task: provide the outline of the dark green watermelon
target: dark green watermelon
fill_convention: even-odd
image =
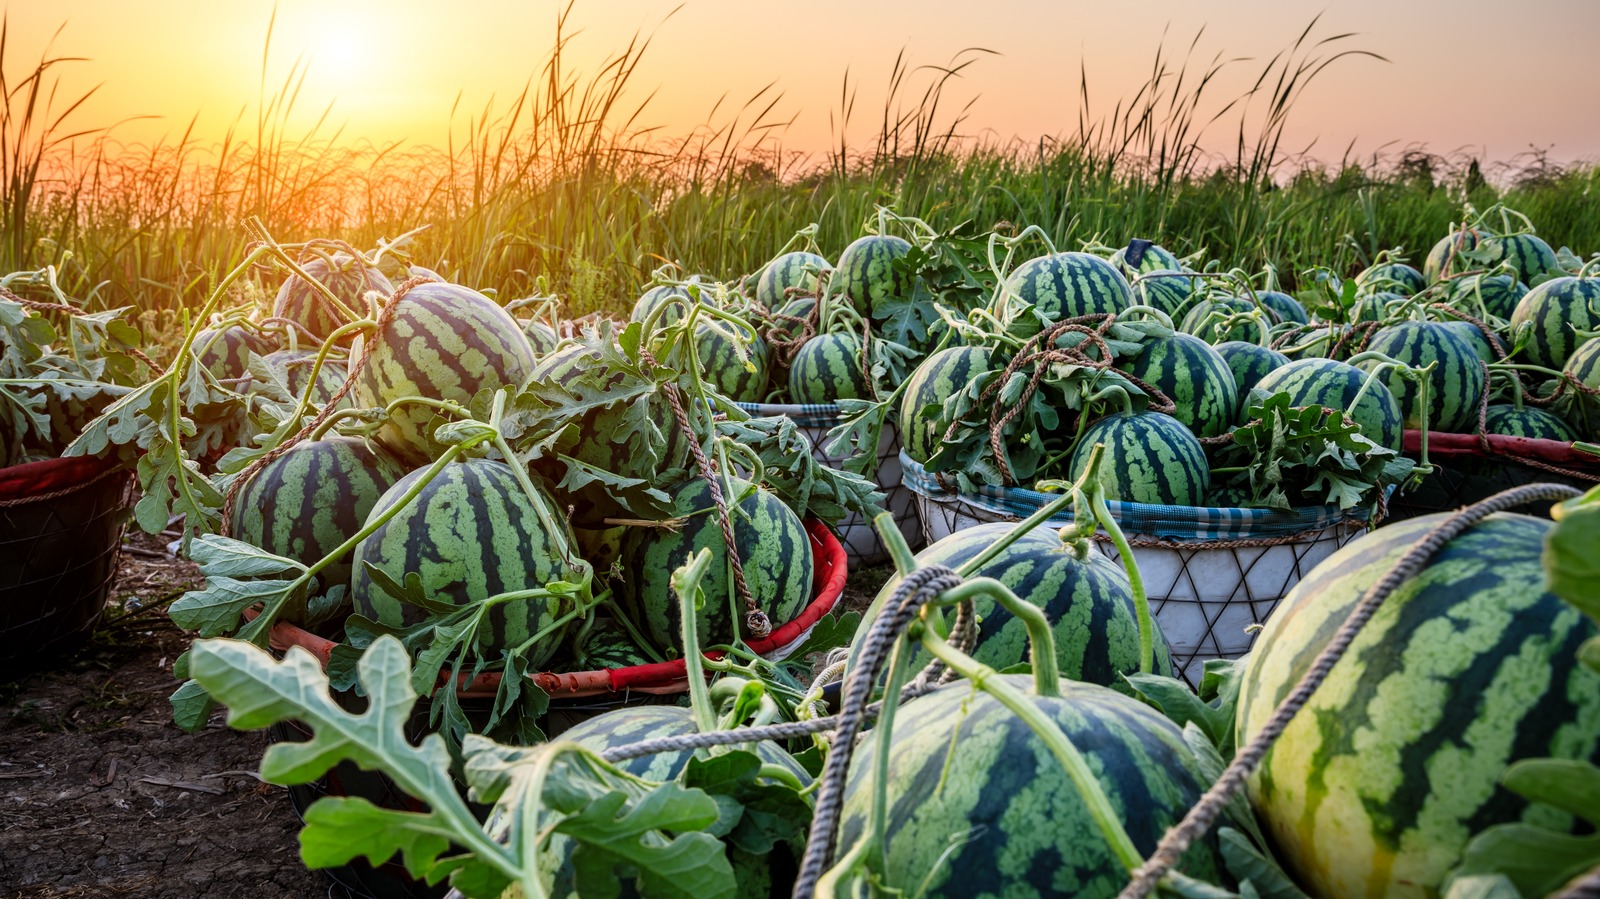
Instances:
[[[1192,305],[1177,328],[1182,332],[1194,335],[1211,344],[1232,341],[1259,343],[1264,337],[1263,323],[1256,320],[1237,320],[1230,327],[1226,322],[1235,316],[1255,311],[1256,307],[1248,299],[1212,294],[1205,299]],[[1267,324],[1271,325],[1269,312]]]
[[[922,362],[913,374],[901,398],[899,410],[902,446],[908,456],[920,464],[926,464],[938,449],[943,438],[943,427],[937,415],[925,412],[930,406],[942,409],[979,374],[990,369],[990,353],[986,349],[968,346],[954,346],[937,352]]]
[[[1475,250],[1481,238],[1489,236],[1486,232],[1474,230],[1462,230],[1451,233],[1437,242],[1426,257],[1424,268],[1424,275],[1430,284],[1438,282],[1448,276],[1457,275],[1468,269],[1477,268],[1476,264],[1465,264],[1457,257],[1461,252]]]
[[[1106,444],[1105,455],[1098,471],[1108,499],[1139,503],[1184,506],[1201,506],[1210,486],[1210,472],[1203,448],[1196,437],[1177,418],[1153,412],[1118,412],[1100,419],[1086,430],[1069,463],[1069,480],[1077,480],[1086,469],[1091,448],[1098,443]]]
[[[1426,288],[1428,284],[1428,280],[1424,273],[1405,263],[1386,263],[1386,264],[1369,267],[1356,276],[1356,284],[1360,287],[1369,290],[1391,291],[1406,296],[1412,296]]]
[[[1116,367],[1158,390],[1175,404],[1174,416],[1199,437],[1214,437],[1226,433],[1234,423],[1238,404],[1238,390],[1230,367],[1220,354],[1207,343],[1190,334],[1176,332],[1169,336],[1145,341],[1143,350],[1138,356],[1119,361]]]
[[[1490,434],[1559,441],[1569,443],[1579,439],[1577,432],[1563,420],[1550,412],[1532,406],[1517,406],[1510,404],[1490,404],[1485,411],[1485,431]]]
[[[1582,340],[1577,332],[1600,330],[1600,277],[1556,277],[1532,288],[1517,304],[1509,322],[1520,343],[1522,332],[1526,331],[1526,342],[1521,354],[1521,360],[1550,369],[1561,370]]]
[[[1381,379],[1372,384],[1353,410],[1348,409],[1368,379],[1367,373],[1344,362],[1318,358],[1306,358],[1292,361],[1264,376],[1251,392],[1248,402],[1257,403],[1274,393],[1286,393],[1293,406],[1321,405],[1328,408],[1347,411],[1366,437],[1381,446],[1398,451],[1402,448],[1404,424],[1398,402]]]
[[[1578,431],[1581,439],[1592,440],[1600,439],[1600,395],[1588,391],[1600,390],[1600,337],[1588,339],[1570,356],[1563,373],[1581,385],[1581,389],[1569,383],[1566,388],[1574,393],[1574,400],[1569,406],[1569,420]]]
[[[1419,368],[1437,363],[1429,379],[1428,404],[1424,411],[1419,386],[1391,368],[1384,370],[1383,381],[1399,404],[1406,428],[1453,432],[1475,430],[1486,379],[1482,361],[1472,347],[1449,327],[1433,322],[1407,321],[1381,328],[1368,343],[1368,351],[1381,353],[1406,365]],[[1361,364],[1363,371],[1372,371],[1379,363],[1372,361]]]
[[[1216,345],[1215,349],[1229,367],[1234,377],[1239,403],[1238,415],[1242,417],[1247,413],[1249,391],[1268,373],[1289,363],[1289,359],[1286,355],[1255,344],[1238,341],[1228,341]]]
[[[745,352],[746,358],[741,359],[733,340],[723,329],[731,330],[736,326],[720,321],[718,329],[704,323],[696,328],[696,346],[702,374],[706,384],[736,402],[757,403],[766,397],[770,360],[770,353],[766,342],[758,336],[744,329]]]
[[[1463,340],[1471,347],[1478,358],[1486,363],[1492,363],[1498,361],[1498,355],[1489,339],[1478,326],[1466,321],[1448,319],[1439,322],[1440,325],[1450,330]]]
[[[1545,241],[1530,232],[1488,238],[1484,244],[1493,256],[1486,266],[1491,268],[1503,264],[1509,266],[1517,281],[1534,286],[1551,277],[1565,274],[1560,268],[1554,251]]]
[[[242,380],[248,376],[249,354],[263,355],[271,351],[271,345],[252,329],[239,325],[232,325],[221,329],[203,329],[196,333],[192,346],[195,360],[204,367],[219,381],[230,382],[227,386],[239,387]]]
[[[890,235],[868,235],[857,239],[842,251],[830,282],[830,289],[840,289],[859,312],[877,319],[884,318],[883,310],[892,302],[910,298],[913,287],[912,277],[895,269],[893,262],[909,253],[912,245],[902,238]]]
[[[336,297],[352,312],[359,316],[367,315],[370,308],[365,296],[367,291],[376,291],[386,299],[394,290],[393,283],[375,267],[342,252],[337,252],[328,257],[318,255],[299,263],[301,268]],[[281,286],[274,300],[273,317],[286,319],[304,328],[301,337],[313,343],[323,342],[335,329],[351,321],[319,291],[297,274],[292,274]]]
[[[1183,269],[1180,260],[1172,253],[1148,240],[1135,238],[1126,246],[1118,249],[1108,260],[1130,281],[1142,273],[1160,271],[1179,271]]]
[[[1446,302],[1458,309],[1479,318],[1490,317],[1503,320],[1511,318],[1518,303],[1528,292],[1529,287],[1508,275],[1478,275],[1452,280]]]
[[[1131,306],[1132,294],[1127,281],[1111,263],[1092,254],[1079,252],[1062,252],[1033,259],[1019,265],[1010,275],[1007,282],[1009,292],[1016,300],[1033,306],[1043,320],[1052,322],[1091,315],[1120,312]]]
[[[285,350],[279,350],[267,354],[261,358],[282,377],[291,395],[297,397],[303,396],[310,382],[310,377],[317,356],[316,352]],[[326,405],[343,386],[348,374],[346,363],[340,359],[326,359],[318,373],[315,388],[311,390],[310,401],[319,408]],[[346,408],[352,406],[349,394],[339,402],[339,407]]]
[[[1277,291],[1266,290],[1256,292],[1255,297],[1262,307],[1266,309],[1275,323],[1290,322],[1303,325],[1311,323],[1309,315],[1301,303],[1291,295]]]
[[[1178,273],[1161,271],[1141,275],[1131,282],[1131,305],[1143,305],[1158,309],[1176,321],[1181,320],[1193,305],[1206,297],[1208,290],[1205,279],[1193,277],[1180,277]]]
[[[875,393],[864,369],[862,345],[859,336],[848,332],[832,332],[814,336],[799,348],[790,364],[789,385],[791,402],[806,404],[831,404],[842,398],[871,399]]]
[[[763,271],[756,284],[755,300],[767,309],[779,308],[789,301],[791,289],[801,293],[815,293],[819,272],[830,272],[833,266],[823,256],[808,252],[790,252],[773,259]]]

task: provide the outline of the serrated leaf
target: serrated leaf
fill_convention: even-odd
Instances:
[[[329,796],[320,799],[307,810],[300,836],[301,859],[309,869],[343,866],[356,858],[365,858],[373,865],[380,865],[398,853],[411,876],[416,879],[426,874],[450,846],[450,841],[431,829],[431,815],[381,808],[360,797]]]
[[[269,553],[251,544],[232,538],[207,534],[191,542],[188,551],[189,558],[199,566],[202,573],[209,577],[217,576],[241,578],[303,573],[306,569],[301,563]]]
[[[1309,899],[1306,893],[1299,889],[1283,870],[1279,864],[1261,851],[1245,836],[1233,828],[1223,827],[1218,830],[1218,841],[1224,863],[1229,873],[1241,883],[1248,882],[1262,899]]]
[[[214,637],[237,631],[245,609],[260,604],[271,609],[304,600],[304,585],[298,581],[282,580],[241,580],[231,577],[213,576],[208,578],[203,588],[185,593],[169,607],[169,616],[179,627],[197,632],[203,637]]]

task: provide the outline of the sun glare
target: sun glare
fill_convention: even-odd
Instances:
[[[336,13],[319,16],[314,26],[315,32],[310,42],[311,57],[310,62],[313,74],[341,84],[357,77],[375,62],[372,31],[356,16]]]

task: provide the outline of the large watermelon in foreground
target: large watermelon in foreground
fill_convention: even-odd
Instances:
[[[500,594],[542,587],[559,580],[577,581],[576,561],[562,557],[563,546],[570,552],[575,540],[551,497],[541,495],[538,509],[508,465],[493,460],[471,459],[446,465],[409,505],[397,512],[356,547],[351,595],[356,612],[391,628],[411,625],[426,617],[425,611],[387,593],[369,574],[364,565],[371,564],[399,583],[409,574],[418,574],[429,598],[458,606],[480,602]],[[488,615],[485,632],[478,633],[478,647],[490,658],[498,658],[500,650],[514,648],[553,625],[567,603],[546,597],[514,601],[497,606]],[[412,471],[387,491],[374,508],[369,520],[396,505],[428,469]],[[557,628],[529,648],[526,658],[535,667],[548,660],[560,644],[565,629]]]
[[[409,395],[467,405],[479,390],[522,385],[536,362],[533,350],[520,325],[510,314],[482,293],[458,285],[433,282],[416,286],[398,300],[401,305],[381,333],[365,335],[355,346],[351,366],[360,365],[363,354],[367,360],[354,388],[356,406],[364,408],[382,408]],[[393,409],[378,437],[403,460],[419,464],[437,456],[442,449],[433,439],[428,424],[439,414],[431,405],[409,404]]]
[[[1080,899],[1111,899],[1128,882],[1128,873],[1115,858],[1058,761],[1023,721],[990,696],[959,682],[905,704],[894,719],[889,756],[884,886],[932,899],[943,897],[1058,896]],[[1209,784],[1177,728],[1153,709],[1108,688],[1062,680],[1060,697],[1028,696],[1086,756],[1096,778],[1139,853],[1147,858],[1167,829],[1177,823]],[[838,846],[843,855],[862,837],[872,808],[872,766],[880,731],[874,729],[857,745],[844,798]],[[1216,882],[1220,866],[1213,829],[1184,855],[1179,868],[1188,875]],[[1032,694],[1032,680],[1023,674],[1003,676],[1012,687]]]
[[[1540,557],[1549,521],[1501,512],[1447,543],[1426,568],[1405,581],[1389,597],[1273,747],[1250,783],[1250,797],[1286,866],[1313,895],[1348,897],[1436,897],[1443,877],[1457,863],[1468,840],[1493,824],[1525,818],[1565,830],[1572,822],[1549,808],[1530,811],[1527,802],[1498,784],[1508,764],[1518,759],[1544,757],[1600,760],[1600,677],[1576,663],[1577,648],[1596,632],[1592,622],[1547,591]],[[1368,588],[1447,514],[1442,513],[1391,524],[1344,547],[1316,568],[1275,610],[1250,657],[1239,700],[1239,746],[1258,732]]]
[[[1065,678],[1108,686],[1119,684],[1121,676],[1139,671],[1139,632],[1132,591],[1123,567],[1097,552],[1080,561],[1052,528],[1040,527],[1023,536],[971,575],[998,579],[1022,599],[1040,607],[1052,623],[1059,673]],[[977,641],[970,654],[978,661],[999,671],[1031,660],[1026,625],[989,597],[974,599],[974,610],[980,623]],[[981,524],[956,532],[921,551],[916,557],[919,565],[940,564],[956,568],[979,555],[1016,525],[1009,522]],[[1156,625],[1154,644],[1155,671],[1170,676],[1172,669],[1169,646]],[[879,598],[891,596],[901,580],[893,576],[880,591]],[[918,667],[929,659],[920,658]]]
[[[674,490],[674,514],[685,521],[679,529],[634,527],[624,539],[621,560],[624,572],[620,592],[624,607],[643,635],[662,650],[681,654],[681,617],[678,597],[671,588],[670,575],[703,547],[713,554],[711,566],[701,586],[706,600],[697,615],[697,637],[703,647],[732,641],[736,625],[748,640],[744,608],[738,599],[726,559],[726,545],[707,481],[697,477]],[[813,563],[809,538],[798,516],[769,491],[735,479],[730,496],[726,482],[722,485],[731,513],[735,541],[752,598],[766,614],[774,629],[796,617],[811,599]]]

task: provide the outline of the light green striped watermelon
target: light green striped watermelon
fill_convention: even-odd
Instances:
[[[312,566],[358,533],[381,497],[406,474],[403,468],[381,446],[354,437],[326,436],[318,440],[300,442],[261,468],[245,483],[237,497],[230,523],[231,536],[274,554]],[[349,552],[317,574],[324,589],[340,584],[350,586],[353,552]]]
[[[937,352],[922,362],[913,374],[901,398],[899,412],[902,446],[909,457],[920,464],[926,464],[940,447],[944,428],[937,414],[930,415],[925,411],[931,406],[943,408],[979,374],[990,369],[989,350],[970,346],[953,346]]]
[[[1256,292],[1256,299],[1267,312],[1274,323],[1290,322],[1303,325],[1311,323],[1309,315],[1301,303],[1291,295],[1278,291],[1264,290]]]
[[[1147,340],[1140,355],[1119,362],[1117,368],[1156,388],[1175,404],[1174,416],[1199,437],[1214,437],[1226,433],[1234,423],[1239,399],[1234,376],[1226,360],[1207,343],[1192,335],[1178,332],[1166,337]]]
[[[1398,403],[1406,428],[1453,432],[1475,430],[1486,379],[1482,361],[1471,345],[1442,323],[1407,321],[1381,328],[1371,339],[1367,350],[1385,355],[1409,366],[1421,368],[1437,362],[1429,379],[1429,395],[1426,410],[1422,407],[1420,385],[1408,380],[1391,368],[1384,371],[1383,380]],[[1370,371],[1380,363],[1372,361],[1361,364],[1364,371]]]
[[[826,258],[814,253],[797,251],[784,254],[772,260],[756,282],[755,299],[763,306],[770,309],[781,308],[790,298],[788,292],[791,288],[801,293],[815,293],[819,272],[831,271],[832,266]]]
[[[1125,247],[1120,248],[1108,259],[1130,282],[1140,274],[1159,271],[1179,271],[1183,269],[1180,260],[1172,253],[1148,240],[1135,238]]]
[[[1569,357],[1582,341],[1577,331],[1600,331],[1600,278],[1556,277],[1532,288],[1517,304],[1509,322],[1516,340],[1520,343],[1526,330],[1526,342],[1519,359],[1536,365],[1558,370],[1564,368]]]
[[[635,527],[624,538],[621,561],[624,574],[619,592],[625,609],[643,635],[663,651],[681,655],[681,618],[678,598],[671,589],[670,576],[701,548],[710,550],[714,558],[702,586],[706,602],[697,615],[697,636],[704,647],[733,641],[736,625],[747,640],[745,610],[734,589],[719,519],[706,480],[697,477],[673,490],[674,515],[686,520],[679,529]],[[798,616],[812,598],[813,561],[809,539],[798,516],[768,490],[734,480],[734,495],[724,494],[730,506],[735,541],[753,600],[767,615],[774,629]],[[736,616],[730,605],[738,606]]]
[[[530,319],[523,322],[523,333],[528,338],[530,345],[536,356],[543,356],[555,350],[560,341],[560,337],[550,325],[535,319]]]
[[[300,268],[325,287],[357,316],[368,314],[367,291],[376,291],[385,298],[394,292],[394,285],[378,269],[343,252],[336,252],[329,257],[315,256],[300,263]],[[319,291],[297,274],[292,274],[280,287],[274,301],[273,316],[290,320],[303,328],[302,338],[310,337],[311,342],[321,342],[339,327],[351,321]]]
[[[1052,322],[1090,315],[1120,312],[1132,304],[1132,293],[1127,281],[1111,263],[1092,254],[1079,252],[1063,252],[1032,259],[1018,266],[1009,277],[1007,283],[1011,295],[1021,302],[1032,305],[1043,320]]]
[[[1480,275],[1457,279],[1451,282],[1446,301],[1454,307],[1477,317],[1487,316],[1503,320],[1511,318],[1518,303],[1528,292],[1529,288],[1512,276],[1503,275]]]
[[[737,402],[757,403],[766,397],[770,362],[770,353],[766,342],[758,336],[742,328],[747,359],[741,359],[731,337],[722,331],[707,325],[696,327],[696,348],[705,384]],[[731,330],[735,326],[720,321],[718,325]]]
[[[1422,272],[1405,263],[1386,263],[1386,264],[1369,267],[1356,276],[1356,283],[1359,287],[1371,290],[1391,291],[1406,296],[1412,296],[1426,288],[1429,280]]]
[[[1129,879],[1059,763],[1022,720],[989,695],[957,682],[905,704],[895,716],[891,735],[871,730],[855,750],[843,803],[838,845],[841,856],[852,849],[865,832],[875,790],[871,774],[878,740],[890,739],[883,889],[930,899],[982,897],[1045,896],[1104,899],[1116,896]],[[1086,756],[1094,776],[1139,853],[1147,858],[1167,829],[1177,823],[1210,784],[1175,726],[1150,707],[1105,687],[1062,680],[1060,697],[1028,697]],[[1213,830],[1183,855],[1179,868],[1188,875],[1215,883],[1221,868]],[[1015,689],[1031,693],[1031,679],[1024,675],[1002,676]]]
[[[1128,502],[1182,506],[1201,506],[1210,486],[1210,472],[1203,448],[1192,432],[1174,417],[1154,412],[1118,412],[1101,419],[1087,429],[1069,461],[1069,480],[1077,480],[1086,469],[1090,451],[1095,444],[1104,443],[1106,448],[1099,472],[1108,499]]]
[[[1234,377],[1239,401],[1238,415],[1242,417],[1247,414],[1248,401],[1250,392],[1265,375],[1289,363],[1289,358],[1283,354],[1256,344],[1237,341],[1227,341],[1216,345],[1215,349],[1229,367]]]
[[[1509,266],[1518,281],[1535,286],[1547,277],[1563,275],[1553,249],[1545,241],[1530,232],[1488,238],[1484,243],[1493,256],[1485,266],[1490,268],[1503,264]]]
[[[1204,299],[1208,294],[1205,280],[1193,277],[1177,277],[1175,272],[1162,272],[1146,273],[1131,282],[1131,305],[1144,305],[1158,309],[1176,321],[1182,319],[1193,305]]]
[[[1345,411],[1359,425],[1364,436],[1380,446],[1399,451],[1402,445],[1404,426],[1399,404],[1380,378],[1372,384],[1353,410],[1349,408],[1368,379],[1367,373],[1346,363],[1320,358],[1296,359],[1264,376],[1251,392],[1249,403],[1256,403],[1275,393],[1287,393],[1293,406],[1321,405],[1328,408]]]
[[[1476,264],[1464,264],[1458,257],[1460,252],[1476,250],[1480,239],[1489,237],[1488,233],[1475,230],[1462,230],[1451,233],[1437,242],[1426,257],[1423,272],[1429,284],[1436,283],[1448,276],[1457,275],[1468,269],[1478,268]]]
[[[830,292],[837,287],[850,300],[857,311],[875,318],[883,318],[882,311],[889,302],[910,298],[913,285],[910,276],[894,269],[893,262],[909,253],[912,245],[902,238],[890,235],[866,235],[852,242],[841,253],[830,282]]]
[[[240,325],[232,325],[221,329],[202,329],[197,333],[191,346],[195,361],[209,371],[218,381],[237,382],[248,376],[249,354],[262,355],[268,353],[271,348],[267,341],[250,329]],[[238,382],[224,386],[240,387]]]
[[[1431,562],[1390,595],[1305,707],[1296,715],[1250,781],[1249,795],[1285,866],[1313,896],[1432,898],[1472,836],[1497,823],[1524,819],[1555,828],[1571,827],[1571,820],[1549,807],[1536,809],[1498,783],[1507,766],[1517,759],[1551,757],[1600,761],[1600,677],[1576,663],[1577,648],[1596,633],[1593,623],[1547,590],[1540,556],[1551,522],[1500,512],[1447,543]],[[1410,548],[1449,516],[1445,513],[1393,523],[1353,542],[1317,566],[1279,605],[1255,643],[1239,696],[1239,746],[1258,732],[1365,592]]]
[[[368,359],[353,389],[357,407],[384,408],[394,401],[410,395],[467,405],[479,390],[522,385],[534,367],[534,353],[518,322],[487,296],[465,287],[434,282],[422,284],[405,293],[384,332],[366,335],[354,345],[351,365],[360,365],[362,356]],[[378,436],[402,460],[418,465],[437,456],[444,449],[434,441],[428,426],[439,413],[430,406],[408,404],[393,410]]]
[[[1040,608],[1051,621],[1060,676],[1110,687],[1121,683],[1121,676],[1139,671],[1139,634],[1133,595],[1123,566],[1096,552],[1079,561],[1054,529],[1040,527],[1023,536],[970,576],[996,578],[1022,599]],[[1031,661],[1026,625],[987,596],[974,599],[974,610],[980,623],[977,641],[969,655],[998,671]],[[955,532],[921,551],[916,557],[920,565],[940,564],[956,568],[979,555],[1016,525],[1003,522],[978,525]],[[1171,676],[1172,670],[1169,645],[1156,625],[1154,645],[1155,672]],[[881,588],[878,599],[890,597],[901,582],[896,575]],[[917,670],[932,659],[921,652],[912,669]]]
[[[1204,341],[1212,344],[1231,341],[1258,343],[1264,338],[1263,326],[1259,321],[1239,319],[1230,326],[1226,322],[1236,316],[1251,312],[1256,308],[1248,299],[1212,294],[1205,299],[1194,304],[1179,324],[1178,330],[1198,337]],[[1267,322],[1271,321],[1269,312]]]
[[[664,307],[654,323],[657,328],[669,326],[682,319],[687,312],[689,300],[689,291],[687,287],[678,285],[657,285],[646,290],[636,301],[630,316],[630,321],[645,323],[659,308]],[[703,303],[710,299],[702,289],[699,293],[699,301]]]
[[[263,361],[282,376],[291,395],[298,398],[306,391],[317,356],[317,352],[286,350],[280,350],[269,353],[262,357]],[[348,371],[345,362],[339,359],[326,359],[318,372],[315,388],[311,392],[310,401],[318,407],[325,406],[342,387],[347,377]],[[346,409],[352,404],[348,393],[337,406]]]
[[[1531,406],[1516,406],[1509,404],[1490,404],[1485,411],[1485,431],[1490,434],[1559,441],[1569,443],[1579,439],[1577,432],[1563,420],[1550,412]]]
[[[387,593],[371,577],[364,566],[370,564],[402,584],[407,574],[418,574],[429,598],[457,606],[479,603],[499,594],[541,587],[556,581],[577,581],[578,571],[562,554],[575,540],[554,499],[540,491],[537,508],[508,465],[488,459],[469,459],[450,463],[407,505],[356,546],[351,594],[356,613],[390,627],[406,627],[427,617],[427,612]],[[477,640],[478,650],[492,660],[549,627],[567,610],[568,601],[542,598],[504,603],[491,610]],[[369,515],[369,521],[396,504],[428,471],[422,467],[405,476],[385,493]],[[529,648],[526,657],[531,666],[543,665],[559,647],[565,628],[556,628]],[[545,527],[546,520],[561,530],[553,533]]]
[[[833,332],[815,335],[799,348],[790,364],[789,387],[791,402],[805,404],[831,404],[840,399],[872,399],[874,391],[864,370],[862,345],[859,336],[848,332]]]
[[[1362,322],[1380,322],[1389,318],[1392,307],[1405,301],[1404,295],[1393,291],[1374,291],[1360,296],[1356,304],[1350,311],[1349,321],[1357,323]]]

